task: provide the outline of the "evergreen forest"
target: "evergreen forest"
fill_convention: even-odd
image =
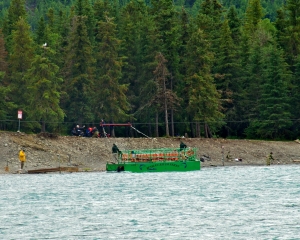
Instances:
[[[75,125],[98,126],[102,118],[108,123],[131,123],[135,128],[151,137],[166,136],[213,137],[284,140],[296,139],[299,135],[300,121],[300,73],[300,1],[294,0],[197,0],[21,0],[0,0],[0,130],[16,131],[21,120],[22,131],[30,133],[47,132],[68,134]],[[124,136],[123,129],[114,127],[111,135]],[[22,120],[18,119],[17,112],[22,110]],[[137,137],[142,135],[130,133]]]

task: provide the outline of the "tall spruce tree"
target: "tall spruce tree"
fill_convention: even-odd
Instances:
[[[75,14],[78,16],[83,16],[87,17],[83,19],[85,19],[85,24],[87,28],[88,36],[92,45],[94,42],[95,24],[94,13],[93,8],[92,8],[89,0],[76,0],[75,7]]]
[[[181,77],[179,72],[180,68],[179,65],[180,61],[179,50],[181,46],[181,43],[179,15],[172,0],[155,0],[151,2],[151,12],[153,16],[153,20],[155,25],[157,29],[157,37],[161,43],[158,50],[163,54],[167,61],[167,67],[170,73],[168,84],[170,89],[176,89],[176,86],[180,83]],[[172,135],[174,135],[174,127],[173,118],[174,108],[171,112]]]
[[[291,98],[291,102],[293,102],[292,115],[293,113],[293,119],[298,119],[300,118],[300,114],[298,110],[300,106],[300,81],[299,83],[300,75],[300,54],[295,60],[294,68],[294,72],[292,74],[292,83]],[[300,130],[300,125],[299,121],[296,121],[294,125],[294,132],[296,132],[298,133],[299,128]]]
[[[8,120],[12,117],[10,117],[11,110],[16,108],[15,104],[14,104],[9,96],[10,94],[10,88],[3,83],[5,81],[3,81],[5,74],[4,72],[0,71],[0,120]],[[1,126],[5,125],[1,122],[0,125]]]
[[[40,45],[47,43],[49,44],[48,38],[48,28],[43,17],[41,17],[38,23],[37,29],[35,35],[35,41],[38,45],[42,46]]]
[[[9,99],[10,93],[10,89],[7,85],[7,83],[5,79],[7,72],[7,67],[8,65],[6,60],[7,56],[7,52],[5,48],[5,43],[3,35],[1,29],[0,30],[0,120],[4,120],[9,118],[9,112],[15,107],[12,101],[10,97]]]
[[[156,83],[157,89],[156,95],[154,95],[154,99],[156,104],[157,109],[156,112],[163,110],[164,114],[165,128],[166,132],[165,130],[166,137],[170,137],[169,126],[169,113],[168,115],[169,109],[174,109],[178,103],[179,99],[176,95],[172,90],[167,88],[168,75],[170,74],[167,68],[167,61],[164,57],[162,53],[159,52],[156,56],[157,67],[154,71],[154,78]],[[156,128],[158,128],[158,125],[156,125]]]
[[[280,34],[278,37],[280,41],[281,45],[285,51],[285,56],[293,72],[294,70],[294,65],[297,58],[300,53],[300,2],[297,0],[288,0],[283,10],[278,17],[276,27],[279,28]]]
[[[8,9],[8,14],[6,19],[4,19],[3,30],[6,42],[6,47],[9,53],[12,49],[12,32],[17,29],[16,23],[18,22],[20,18],[26,19],[27,13],[26,15],[25,4],[25,0],[12,0]]]
[[[209,40],[211,42],[211,46],[210,47],[212,52],[217,52],[221,35],[220,31],[222,24],[222,18],[224,10],[222,4],[217,0],[204,0],[201,4],[201,8],[195,20],[195,21],[197,25],[203,32]]]
[[[260,22],[264,16],[265,15],[263,9],[261,5],[261,1],[259,0],[250,0],[247,7],[245,15],[245,19],[244,28],[245,32],[249,37],[253,36],[253,34],[257,29]]]
[[[30,93],[27,88],[28,86],[28,81],[23,77],[27,72],[31,66],[32,61],[34,57],[33,39],[31,37],[30,27],[24,18],[20,18],[18,22],[15,25],[16,29],[12,33],[12,51],[9,58],[9,74],[10,82],[9,82],[12,93],[13,101],[17,104],[18,108],[26,110],[27,102],[27,97]]]
[[[94,120],[94,114],[92,111],[92,94],[94,86],[93,87],[94,74],[94,59],[92,53],[92,47],[88,35],[84,16],[74,16],[72,20],[72,28],[70,33],[66,55],[65,65],[63,73],[65,82],[63,90],[67,93],[68,97],[63,99],[63,105],[66,110],[66,113],[68,121],[74,121],[78,123],[89,122]]]
[[[265,79],[262,89],[262,94],[258,104],[259,118],[251,122],[247,132],[248,136],[255,137],[273,139],[283,139],[290,135],[288,131],[292,124],[291,117],[290,101],[289,96],[288,88],[290,84],[291,76],[283,56],[283,51],[277,48],[275,43],[267,49],[265,57],[265,65],[263,74]],[[250,135],[254,133],[256,135]]]
[[[217,88],[221,94],[222,104],[223,110],[225,115],[228,122],[227,127],[227,134],[232,134],[236,135],[238,129],[236,124],[231,124],[232,121],[239,118],[239,114],[242,113],[238,111],[239,108],[238,101],[240,97],[241,87],[241,80],[240,76],[241,68],[238,51],[238,47],[235,44],[232,38],[232,33],[229,27],[228,21],[229,20],[225,19],[222,25],[221,32],[221,36],[220,40],[219,51],[215,55],[216,60],[215,61],[214,72],[218,74],[217,81]]]
[[[131,105],[133,111],[136,111],[139,106],[140,102],[139,96],[142,88],[145,83],[145,79],[143,76],[144,66],[145,62],[144,58],[143,49],[146,37],[145,32],[146,25],[148,14],[146,5],[140,1],[130,1],[122,10],[120,17],[120,29],[119,33],[121,40],[121,54],[125,57],[123,62],[122,75],[121,83],[129,84],[129,87],[127,95]]]
[[[5,42],[4,37],[2,31],[2,29],[0,29],[0,72],[4,72],[3,73],[7,72],[8,68],[7,58],[8,54],[5,47]]]
[[[28,97],[28,105],[27,109],[28,115],[30,119],[42,123],[40,128],[42,132],[46,132],[46,124],[53,127],[57,126],[57,122],[62,122],[64,117],[64,113],[60,106],[60,91],[62,83],[62,79],[58,77],[58,66],[51,62],[47,56],[53,53],[50,48],[46,47],[42,47],[44,52],[42,55],[37,55],[33,61],[32,65],[28,72],[25,76],[28,82],[28,89],[31,93]]]
[[[231,37],[234,43],[237,47],[240,46],[241,42],[242,34],[241,26],[242,26],[241,20],[238,15],[238,13],[235,7],[233,6],[231,6],[228,11],[226,17],[227,21],[228,19],[228,24],[231,31]]]
[[[186,89],[188,100],[187,111],[193,121],[199,122],[203,122],[204,124],[205,133],[206,137],[211,137],[211,129],[214,130],[221,126],[223,115],[221,112],[220,96],[216,89],[211,72],[213,61],[213,55],[210,49],[209,42],[205,37],[205,33],[199,28],[194,30],[187,44],[187,49],[186,66],[187,70],[186,83]],[[197,131],[196,136],[200,137],[200,126],[196,126]]]
[[[126,93],[128,86],[127,84],[120,84],[120,80],[122,76],[121,67],[122,69],[123,61],[119,54],[121,41],[116,37],[116,25],[112,18],[106,17],[106,22],[100,21],[98,24],[98,29],[96,39],[98,43],[96,47],[96,79],[94,91],[94,104],[95,108],[93,109],[97,114],[98,119],[103,118],[111,122],[120,121],[126,121],[129,117],[128,113],[130,106],[127,100]]]

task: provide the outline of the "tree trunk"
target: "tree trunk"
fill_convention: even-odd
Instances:
[[[164,103],[165,117],[166,133],[166,137],[169,137],[170,136],[169,133],[168,116],[168,112],[167,103],[166,88],[166,85],[164,80]]]
[[[156,137],[159,137],[158,126],[158,112],[156,112],[156,120],[155,133]]]
[[[198,122],[196,122],[196,137],[199,138],[200,136],[200,123]]]
[[[193,123],[190,117],[189,116],[190,125],[191,133],[191,137],[194,137],[193,132],[194,132],[194,128]]]
[[[208,138],[208,132],[207,125],[208,124],[204,123],[205,133],[205,137]]]
[[[205,123],[205,132],[206,138],[211,138],[212,136],[210,129],[207,123]]]
[[[212,138],[212,133],[211,133],[209,125],[207,123],[207,130],[209,138]]]
[[[42,120],[42,127],[41,132],[46,132],[45,127],[45,122],[46,121]]]
[[[152,130],[151,123],[148,123],[148,136],[152,136]]]
[[[175,136],[174,127],[174,111],[175,110],[171,109],[171,134],[173,138]]]

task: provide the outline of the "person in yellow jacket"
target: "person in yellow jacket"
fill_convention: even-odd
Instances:
[[[25,150],[21,149],[19,153],[19,159],[21,163],[21,169],[23,169],[25,161],[26,161],[26,157]]]

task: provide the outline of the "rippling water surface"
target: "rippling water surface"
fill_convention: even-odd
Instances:
[[[179,239],[300,239],[300,166],[295,165],[290,166],[252,167],[229,167],[207,168],[195,172],[161,173],[83,173],[32,175],[0,175],[0,239]]]

